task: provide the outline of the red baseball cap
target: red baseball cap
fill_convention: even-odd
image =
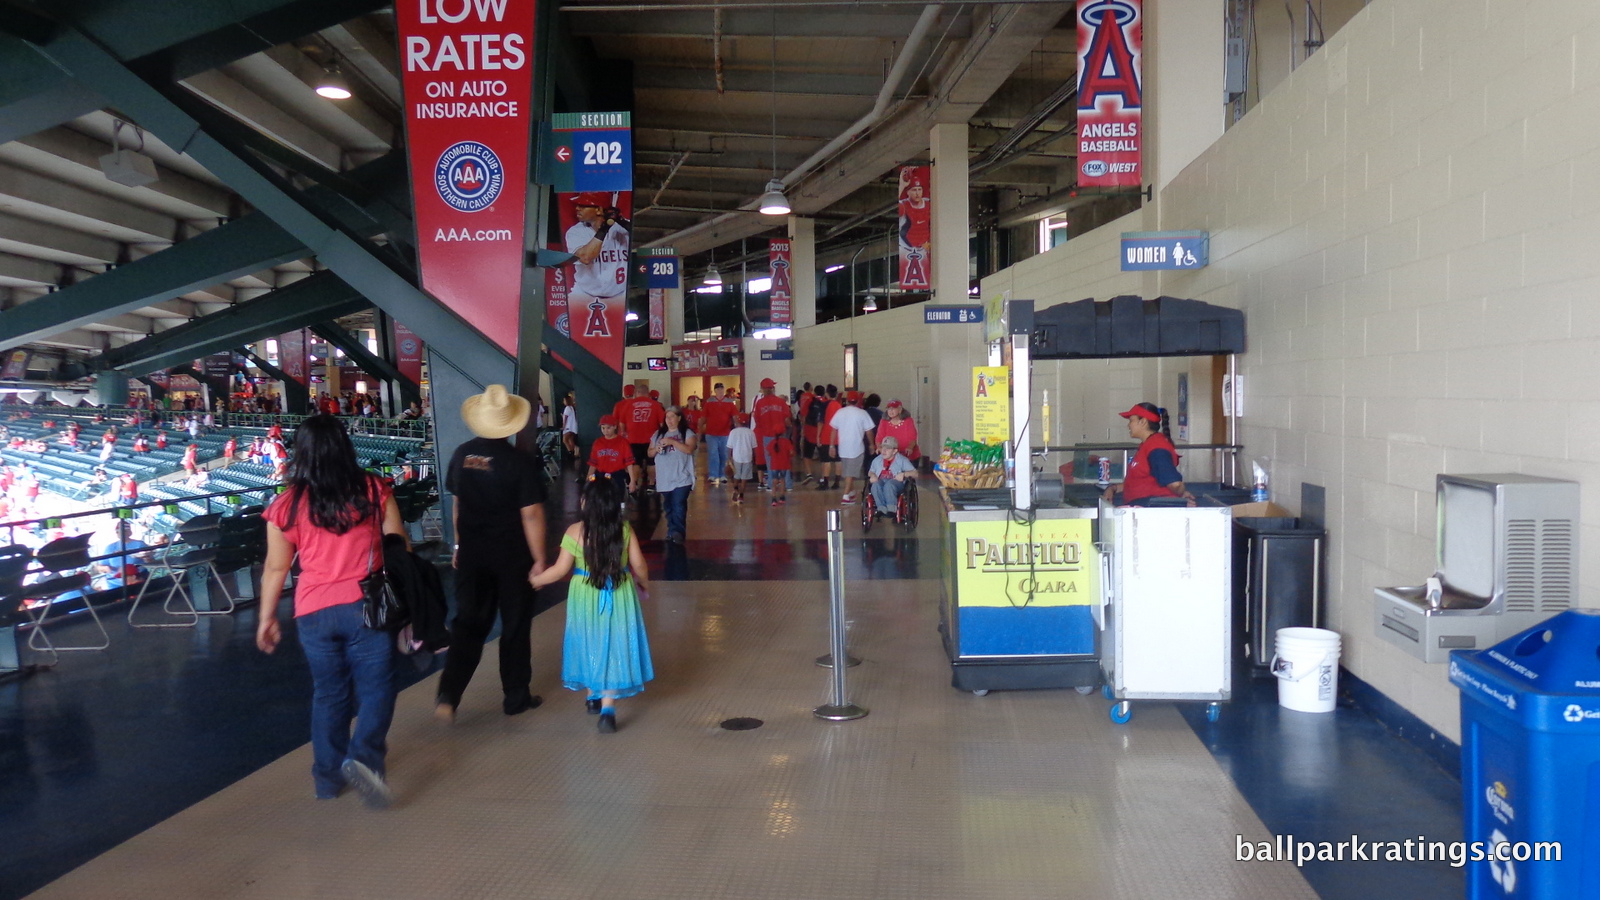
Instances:
[[[760,383],[760,387],[764,388],[777,386],[775,380],[770,378],[763,378]]]
[[[903,408],[903,405],[901,401],[897,399],[891,399],[886,405],[885,409],[896,408]]]
[[[634,384],[624,384],[622,388],[622,395],[626,398],[630,398],[634,396],[636,391]]]
[[[845,401],[853,403],[860,402],[863,396],[861,392],[852,390],[845,393]]]
[[[1127,411],[1118,415],[1124,418],[1129,418],[1135,416],[1141,417],[1153,423],[1159,424],[1160,418],[1159,412],[1152,411],[1142,406],[1136,405]]]
[[[610,414],[600,416],[599,423],[602,426],[611,426],[615,427],[617,424],[617,420],[615,416]]]
[[[570,201],[574,207],[584,206],[598,208],[603,208],[612,204],[610,198],[606,193],[590,191],[578,193],[571,196]]]
[[[652,399],[659,399],[660,395],[659,390],[651,390],[649,393],[649,397]]]
[[[747,420],[747,415],[741,412],[737,412],[733,414],[733,421],[738,424],[744,424]]]

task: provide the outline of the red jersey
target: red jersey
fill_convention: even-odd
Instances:
[[[758,397],[753,406],[754,430],[758,436],[774,436],[782,434],[790,416],[789,405],[784,399],[775,395]]]
[[[622,411],[618,419],[628,442],[634,444],[648,444],[660,425],[664,424],[664,410],[658,402],[647,397],[636,397],[630,400],[625,400],[617,405]]]
[[[123,500],[130,503],[137,502],[139,491],[137,482],[130,479],[126,479],[121,494]]]
[[[794,446],[787,436],[778,435],[767,446],[767,464],[770,470],[782,471],[790,469],[792,465]]]
[[[822,422],[817,428],[817,443],[821,445],[829,445],[834,441],[836,430],[827,424],[832,421],[834,416],[844,405],[840,400],[835,399],[828,402]]]
[[[1159,449],[1166,450],[1172,454],[1174,465],[1178,460],[1179,456],[1174,445],[1164,434],[1157,432],[1146,437],[1139,447],[1127,469],[1123,489],[1124,501],[1129,502],[1150,497],[1172,497],[1179,496],[1158,482],[1150,467],[1149,458],[1152,451]]]
[[[625,398],[616,402],[613,407],[612,414],[617,420],[619,427],[619,435],[625,436],[626,432],[622,427],[628,420],[627,416],[628,404],[632,403],[632,398]]]
[[[683,418],[688,427],[697,434],[704,434],[703,429],[705,417],[704,411],[700,409],[683,409]]]
[[[621,436],[608,438],[604,437],[596,439],[591,448],[589,462],[595,471],[605,474],[610,474],[627,469],[633,462],[633,453],[628,441]]]
[[[731,431],[733,414],[738,411],[737,405],[732,401],[725,398],[720,400],[714,397],[704,402],[705,429],[704,433],[709,436],[727,436]]]

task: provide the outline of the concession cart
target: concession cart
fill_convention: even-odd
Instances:
[[[1053,447],[1034,442],[1031,371],[1033,360],[1174,356],[1226,356],[1230,376],[1245,339],[1242,312],[1191,300],[1118,297],[1106,302],[1077,301],[1033,313],[1031,301],[1010,301],[1005,338],[1010,353],[1011,446],[1017,449],[1006,487],[977,490],[942,488],[943,599],[940,628],[951,664],[953,687],[983,695],[990,690],[1073,687],[1086,694],[1103,683],[1114,722],[1129,720],[1132,699],[1208,700],[1210,716],[1231,694],[1232,592],[1231,505],[1242,495],[1227,483],[1236,477],[1234,419],[1228,418],[1228,442],[1179,448],[1212,451],[1220,472],[1215,482],[1190,483],[1198,505],[1114,507],[1100,498],[1103,488],[1092,475],[1044,477],[1034,461],[1048,453],[1081,451],[1081,447]]]

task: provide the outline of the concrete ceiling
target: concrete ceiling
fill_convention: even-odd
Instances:
[[[689,257],[715,250],[726,260],[741,240],[777,233],[782,221],[737,210],[833,140],[870,109],[923,9],[916,6],[733,4],[723,9],[599,9],[596,3],[567,3],[559,26],[601,65],[631,70],[636,162],[636,244],[668,243]],[[234,0],[226,5],[200,0],[62,0],[56,14],[89,30],[149,80],[158,72],[238,125],[272,155],[277,172],[304,188],[310,183],[296,171],[347,173],[394,150],[402,132],[400,85],[392,9],[359,0]],[[0,310],[12,309],[157,253],[251,213],[249,205],[191,157],[139,129],[114,109],[93,106],[92,86],[59,83],[0,44],[0,139],[0,212]],[[788,194],[798,213],[816,216],[834,244],[880,234],[886,225],[869,217],[884,210],[896,165],[926,159],[929,127],[940,122],[970,122],[973,158],[1009,135],[1010,154],[975,177],[975,184],[1009,188],[1030,198],[1072,183],[1072,103],[1037,114],[1075,75],[1069,3],[946,4],[909,60],[908,75],[881,120],[792,183]],[[287,260],[33,341],[36,345],[94,355],[259,297],[320,268],[309,256]],[[116,132],[118,146],[135,148],[155,162],[160,180],[141,188],[113,184],[98,167]],[[357,94],[350,101],[327,101],[311,89],[325,64],[337,59]],[[14,0],[0,0],[0,40],[44,26]],[[20,67],[6,88],[7,64]]]

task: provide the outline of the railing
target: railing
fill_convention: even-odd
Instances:
[[[115,407],[49,407],[0,405],[0,423],[12,415],[28,412],[30,421],[54,420],[61,422],[69,419],[88,422],[98,415],[104,419],[103,424],[122,427],[129,416],[138,413],[147,428],[153,414],[159,414],[163,422],[169,422],[179,416],[188,416],[195,412],[205,416],[205,411],[193,411]],[[426,417],[415,420],[341,415],[351,434],[428,439],[430,433],[430,421]],[[213,421],[220,427],[269,427],[275,423],[289,431],[305,419],[304,415],[237,412],[213,414]]]

